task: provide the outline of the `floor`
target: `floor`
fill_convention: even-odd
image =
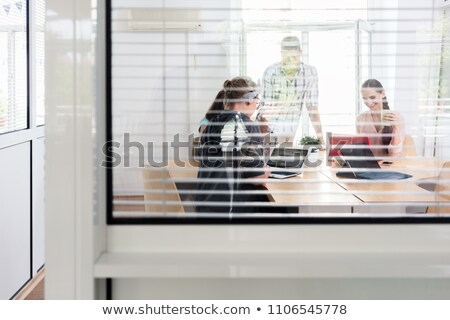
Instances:
[[[44,296],[45,286],[45,278],[43,278],[36,286],[25,298],[25,300],[45,300],[45,294]]]
[[[44,268],[42,268],[36,275],[33,279],[28,282],[22,289],[13,299],[16,300],[45,300],[45,277]]]

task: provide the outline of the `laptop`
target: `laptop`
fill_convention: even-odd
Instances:
[[[363,144],[370,145],[370,139],[368,136],[352,135],[332,135],[331,133],[327,133],[327,153],[326,153],[328,157],[334,157],[340,155],[339,152],[340,148],[345,145],[359,145]]]
[[[377,160],[374,156],[371,150],[365,143],[344,147],[339,150],[342,156],[343,157],[338,156],[335,158],[342,167],[350,170],[340,171],[335,174],[339,177],[357,179],[380,180],[395,180],[404,179],[412,177],[411,175],[394,171],[382,170]],[[362,169],[369,169],[367,170],[360,170]],[[352,169],[358,169],[356,170],[351,170]]]
[[[279,147],[272,150],[269,161],[267,161],[267,165],[273,168],[271,173],[269,176],[270,178],[283,179],[292,177],[300,175],[302,172],[302,167],[306,158],[308,154],[308,150],[301,149],[292,147]]]

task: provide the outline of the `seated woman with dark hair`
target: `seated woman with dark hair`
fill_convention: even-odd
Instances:
[[[377,79],[369,79],[362,84],[361,93],[363,101],[370,110],[368,110],[357,116],[356,123],[356,129],[358,134],[367,134],[370,138],[370,143],[373,154],[377,157],[386,157],[388,156],[397,157],[401,155],[404,136],[404,121],[402,116],[397,112],[391,110],[389,106],[383,86]]]
[[[224,111],[210,120],[206,126],[201,137],[200,158],[198,177],[198,192],[196,196],[196,204],[197,212],[206,213],[243,213],[268,212],[261,202],[268,202],[267,191],[264,185],[264,179],[268,178],[270,171],[263,160],[263,143],[259,125],[250,120],[250,116],[254,113],[259,102],[258,93],[255,89],[255,84],[250,78],[236,77],[224,82]]]

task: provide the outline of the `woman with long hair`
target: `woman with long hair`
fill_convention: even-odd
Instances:
[[[377,79],[368,79],[361,85],[361,93],[364,104],[370,109],[357,116],[356,124],[357,133],[369,135],[370,143],[373,154],[378,157],[384,157],[388,156],[397,157],[401,155],[403,139],[404,139],[404,121],[402,116],[397,112],[391,110],[382,84]]]
[[[202,134],[204,130],[210,121],[224,110],[224,98],[225,92],[222,88],[217,94],[214,100],[207,111],[204,117],[201,119],[199,127],[199,133]]]
[[[197,212],[206,213],[221,213],[225,214],[265,212],[268,200],[267,193],[263,181],[268,178],[270,170],[265,164],[263,157],[263,143],[259,125],[250,119],[257,107],[259,102],[258,93],[255,83],[249,78],[243,77],[236,77],[230,80],[226,80],[223,85],[224,96],[223,101],[224,110],[209,121],[201,136],[201,141],[196,202]]]

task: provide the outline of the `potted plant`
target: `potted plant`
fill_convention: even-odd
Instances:
[[[311,152],[317,152],[322,146],[321,147],[321,142],[319,138],[314,136],[304,136],[300,141],[300,145],[304,146],[308,146],[304,148],[308,149],[311,148]]]

